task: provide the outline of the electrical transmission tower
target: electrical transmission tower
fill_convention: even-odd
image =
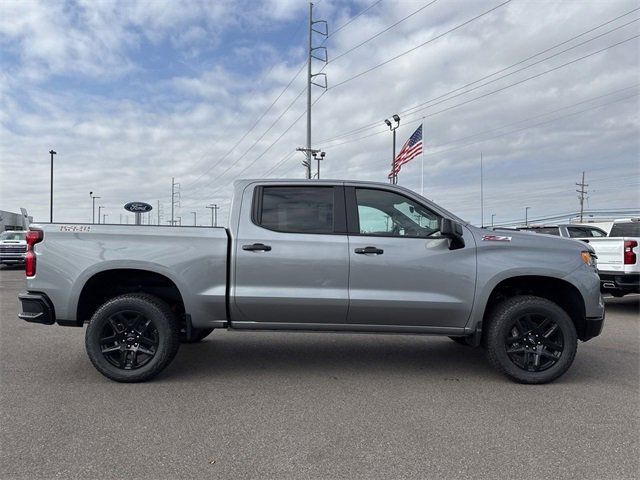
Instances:
[[[584,206],[584,202],[587,198],[588,200],[586,187],[589,185],[585,183],[585,173],[583,170],[582,175],[582,179],[580,183],[575,184],[581,188],[575,192],[579,193],[578,198],[580,202],[580,221],[582,224],[583,218]]]
[[[326,74],[321,72],[313,73],[312,64],[313,59],[319,60],[326,65],[328,61],[327,48],[323,46],[313,47],[313,32],[324,37],[328,37],[328,25],[326,20],[313,20],[313,3],[309,3],[309,22],[308,45],[307,76],[307,122],[306,147],[296,149],[306,154],[306,159],[303,163],[306,169],[306,178],[311,180],[311,162],[314,151],[312,148],[311,129],[311,90],[313,85],[320,87],[327,90],[327,78]],[[324,24],[324,30],[318,30],[313,27],[317,24]],[[324,81],[322,83],[316,83],[313,79],[320,76]],[[320,52],[321,56],[317,56],[316,52]],[[315,151],[316,155],[320,151],[316,149]]]
[[[174,177],[172,177],[171,203],[171,225],[174,226],[176,222],[174,215],[174,210],[175,206],[180,207],[180,183],[176,183]]]

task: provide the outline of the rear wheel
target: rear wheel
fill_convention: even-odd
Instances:
[[[486,337],[487,352],[490,363],[498,370],[519,383],[537,384],[551,382],[566,372],[573,362],[577,349],[577,336],[575,326],[566,312],[556,304],[543,298],[532,296],[518,296],[509,299],[497,306],[492,315]]]
[[[109,300],[96,311],[88,325],[85,337],[86,350],[93,365],[100,373],[113,380],[120,382],[141,382],[152,378],[162,371],[174,358],[179,346],[179,329],[177,319],[167,304],[156,297],[145,294],[125,294]]]

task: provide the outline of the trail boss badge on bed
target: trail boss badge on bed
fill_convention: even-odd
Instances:
[[[128,202],[124,207],[124,209],[130,212],[137,213],[144,213],[148,212],[152,210],[152,206],[150,204],[143,202]]]

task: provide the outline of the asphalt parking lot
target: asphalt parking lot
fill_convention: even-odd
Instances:
[[[0,478],[163,478],[346,478],[549,478],[610,479],[639,478],[640,342],[639,295],[607,300],[607,322],[602,336],[580,346],[575,363],[566,375],[549,386],[517,385],[491,370],[481,350],[462,346],[442,337],[293,333],[242,333],[217,331],[200,344],[183,346],[173,364],[151,383],[126,385],[111,382],[94,370],[84,351],[84,329],[27,324],[16,318],[16,295],[23,287],[23,271],[6,268],[0,271],[0,387],[1,451]]]

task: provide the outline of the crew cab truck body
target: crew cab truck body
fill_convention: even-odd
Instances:
[[[217,328],[240,330],[291,330],[430,334],[447,336],[468,346],[486,346],[489,360],[497,369],[519,382],[542,383],[555,379],[568,369],[576,352],[578,339],[586,341],[600,333],[604,320],[604,308],[592,249],[587,244],[517,232],[500,233],[474,227],[411,191],[395,185],[342,181],[247,180],[236,182],[228,229],[108,225],[46,224],[32,227],[28,235],[27,292],[20,295],[19,317],[27,321],[80,327],[87,323],[86,346],[91,361],[101,373],[117,381],[143,381],[159,373],[177,353],[179,341],[198,341]]]

